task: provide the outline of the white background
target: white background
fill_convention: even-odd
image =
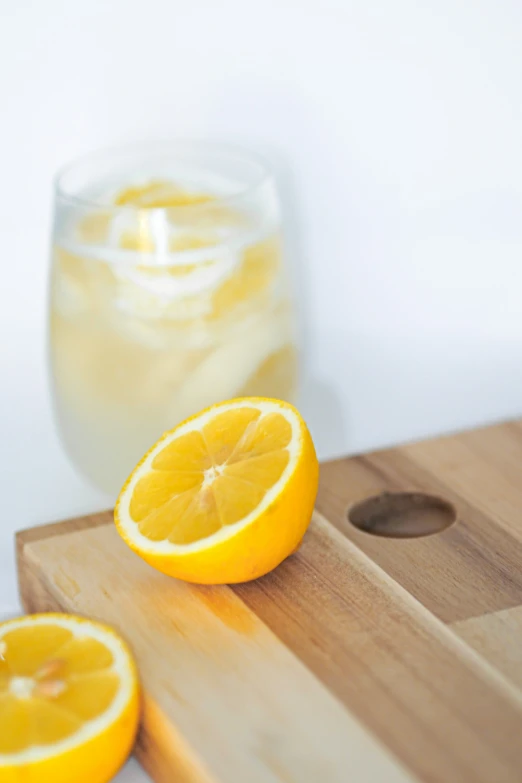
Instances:
[[[322,456],[356,451],[522,413],[522,46],[522,5],[516,0],[294,0],[133,0],[0,0],[0,241],[2,246],[0,328],[0,612],[17,610],[11,541],[13,529],[100,508],[107,502],[72,472],[54,434],[46,386],[44,343],[46,274],[53,172],[63,162],[93,148],[124,141],[181,136],[211,137],[251,146],[271,159],[281,181],[289,240],[305,322],[306,372],[303,405]],[[127,769],[124,781],[143,779],[140,772]]]

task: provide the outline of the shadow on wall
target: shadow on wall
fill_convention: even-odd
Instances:
[[[220,138],[257,151],[270,163],[278,184],[281,200],[286,252],[297,308],[303,382],[300,404],[311,428],[321,458],[345,452],[349,443],[347,421],[351,414],[351,396],[349,388],[343,389],[341,397],[330,379],[318,371],[318,351],[324,349],[320,335],[332,330],[332,317],[327,325],[321,320],[329,317],[328,308],[339,301],[339,287],[342,292],[343,312],[339,314],[345,332],[350,333],[354,302],[360,298],[354,280],[367,274],[367,264],[362,262],[372,255],[375,231],[372,216],[378,210],[383,226],[390,221],[390,202],[376,186],[351,146],[321,114],[310,97],[299,93],[295,86],[252,83],[243,82],[228,84],[226,92],[216,93],[208,114],[208,124]]]
[[[317,342],[313,325],[312,294],[314,282],[305,237],[304,221],[296,178],[289,162],[282,152],[274,147],[264,147],[259,150],[269,162],[276,178],[280,196],[286,260],[296,305],[298,335],[301,363],[301,378],[298,405],[310,428],[319,458],[325,459],[332,454],[338,454],[346,448],[346,435],[342,403],[331,385],[314,375],[311,362],[312,346]]]
[[[299,408],[309,427],[315,444],[317,455],[320,460],[327,460],[346,451],[348,438],[346,421],[341,399],[331,384],[312,375],[303,378],[298,401]]]
[[[313,288],[314,282],[307,243],[304,217],[297,180],[287,157],[276,146],[256,145],[260,152],[270,163],[276,179],[280,196],[286,261],[288,268],[296,307],[298,336],[301,363],[300,384],[298,405],[311,430],[319,459],[326,459],[333,454],[338,454],[346,448],[347,435],[345,429],[342,403],[331,385],[314,374],[311,361],[312,347],[317,341],[313,323]]]
[[[311,430],[319,459],[327,459],[330,455],[342,453],[346,448],[347,436],[342,402],[331,385],[314,374],[311,360],[312,346],[318,342],[313,325],[312,291],[314,283],[311,264],[308,255],[309,251],[305,239],[305,226],[297,181],[289,161],[279,149],[264,146],[260,151],[269,162],[275,175],[280,193],[286,257],[296,304],[299,348],[301,356],[301,378],[298,405]]]

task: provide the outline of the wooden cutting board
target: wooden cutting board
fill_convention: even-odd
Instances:
[[[144,688],[143,720],[136,755],[155,780],[167,783],[412,783],[514,783],[522,780],[522,423],[512,423],[323,465],[316,515],[300,550],[272,573],[256,582],[233,587],[203,587],[184,584],[155,572],[128,549],[116,535],[109,512],[23,532],[18,535],[19,578],[23,604],[29,612],[59,609],[90,615],[114,625],[130,641],[139,662]],[[383,497],[361,507],[360,502],[384,492],[428,493],[433,499]],[[387,536],[419,533],[445,526],[430,536],[405,538]],[[354,521],[382,535],[360,531],[347,517],[348,508]],[[448,527],[454,507],[458,520]]]

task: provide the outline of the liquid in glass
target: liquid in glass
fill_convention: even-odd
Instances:
[[[136,462],[164,431],[216,401],[246,395],[270,396],[292,401],[296,393],[297,367],[293,314],[282,256],[282,244],[277,221],[264,219],[263,210],[243,208],[241,199],[228,201],[208,187],[191,188],[172,180],[153,179],[130,184],[122,183],[97,207],[86,210],[70,208],[65,219],[57,222],[53,252],[51,283],[50,345],[55,405],[63,440],[76,465],[97,485],[114,496]]]

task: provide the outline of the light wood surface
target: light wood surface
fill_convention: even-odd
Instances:
[[[464,640],[494,665],[509,679],[522,689],[522,607],[517,607],[510,609],[504,610],[458,622],[452,625],[453,630]]]
[[[522,515],[522,490],[517,464],[522,466],[522,427],[511,424],[323,465],[317,513],[300,550],[268,576],[250,584],[219,588],[191,586],[156,573],[129,550],[117,536],[109,513],[26,531],[17,536],[21,595],[28,612],[59,608],[96,617],[116,626],[129,639],[139,661],[145,695],[143,725],[136,753],[155,780],[216,783],[352,781],[374,783],[514,783],[522,780]],[[440,533],[422,538],[402,539],[368,535],[349,523],[347,512],[355,503],[385,491],[427,493],[443,498],[455,507],[459,521]]]

